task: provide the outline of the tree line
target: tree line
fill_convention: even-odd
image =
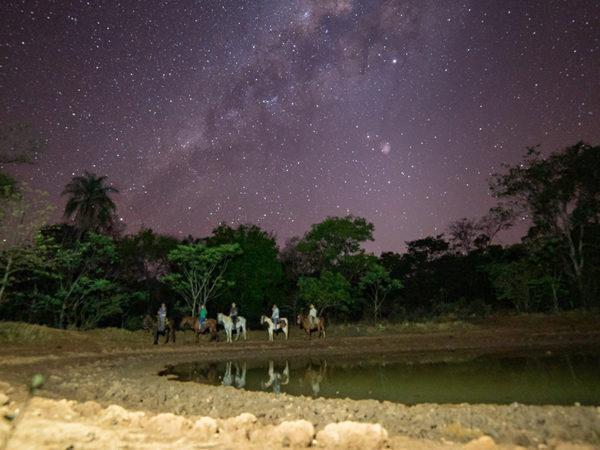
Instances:
[[[205,304],[213,317],[234,301],[252,325],[276,303],[284,315],[293,316],[312,303],[329,321],[373,320],[417,320],[441,316],[459,318],[482,316],[498,311],[547,312],[600,306],[600,149],[581,142],[544,157],[538,148],[530,148],[520,164],[509,166],[491,179],[490,187],[499,204],[481,218],[463,218],[450,224],[446,233],[407,242],[405,253],[385,252],[378,256],[365,251],[362,245],[373,239],[374,227],[367,219],[353,216],[331,217],[311,226],[304,235],[290,239],[279,249],[274,234],[254,224],[218,225],[209,236],[178,238],[145,229],[126,235],[112,198],[118,191],[103,177],[90,173],[74,177],[62,191],[66,201],[64,223],[48,224],[52,208],[45,195],[7,177],[0,187],[0,318],[78,329],[111,326],[139,329],[144,314],[154,315],[161,302],[166,302],[172,316],[196,315],[200,305]],[[497,235],[524,217],[532,224],[520,243],[502,246],[495,242]]]

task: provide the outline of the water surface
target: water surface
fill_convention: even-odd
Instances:
[[[248,390],[336,398],[368,399],[385,400],[407,404],[426,403],[483,403],[506,404],[511,403],[569,405],[577,402],[583,405],[600,405],[600,352],[545,352],[534,355],[511,354],[476,356],[435,355],[422,357],[390,356],[370,357],[364,360],[334,357],[305,359],[232,360],[228,362],[202,363],[192,362],[169,366],[160,373],[181,381],[192,381],[215,385],[226,385]]]

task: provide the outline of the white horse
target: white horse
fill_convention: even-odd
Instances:
[[[227,386],[234,386],[237,388],[244,388],[246,384],[246,375],[247,367],[246,362],[243,361],[241,371],[238,362],[234,362],[230,361],[226,363],[226,367],[225,372],[222,379],[222,385]],[[232,366],[235,367],[235,376],[232,375]]]
[[[242,316],[238,316],[236,323],[234,328],[233,321],[230,316],[220,313],[218,313],[217,317],[218,323],[223,324],[227,337],[227,342],[232,343],[232,332],[235,327],[236,331],[236,342],[240,336],[240,332],[243,333],[243,339],[246,340],[247,339],[246,328],[246,319]]]
[[[284,370],[280,372],[276,372],[274,368],[274,363],[272,359],[269,362],[268,376],[269,378],[266,382],[261,380],[261,385],[262,389],[271,388],[274,393],[281,393],[281,386],[289,384],[289,364],[286,359]]]
[[[273,341],[273,336],[275,332],[280,330],[284,332],[285,338],[287,341],[288,337],[288,333],[289,329],[288,324],[288,320],[285,318],[280,318],[279,323],[277,329],[270,318],[264,315],[261,318],[261,324],[267,324],[267,329],[269,337],[269,341]]]

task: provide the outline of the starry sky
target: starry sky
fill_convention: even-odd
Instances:
[[[600,143],[600,0],[161,0],[91,1],[60,0],[3,0],[0,4],[0,121],[28,121],[48,140],[48,146],[35,165],[7,168],[18,176],[47,191],[60,208],[65,204],[59,193],[72,176],[87,170],[106,176],[122,192],[116,197],[119,214],[133,232],[142,226],[177,235],[206,235],[222,220],[234,225],[249,221],[276,233],[281,243],[329,215],[360,215],[375,223],[374,251],[403,249],[403,242],[446,231],[449,222],[464,217],[479,217],[495,204],[488,191],[488,177],[505,163],[518,163],[526,146],[540,144],[549,152],[581,140]],[[517,239],[515,230],[506,239]]]

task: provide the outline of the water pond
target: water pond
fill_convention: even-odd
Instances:
[[[214,385],[225,385],[247,390],[323,397],[385,400],[407,404],[426,403],[469,403],[508,404],[512,403],[568,405],[578,403],[585,405],[600,405],[600,351],[594,352],[543,352],[536,354],[509,354],[474,356],[437,355],[433,356],[378,356],[360,360],[338,357],[293,359],[237,360],[225,362],[190,362],[166,367],[160,374],[179,381],[191,381]]]

